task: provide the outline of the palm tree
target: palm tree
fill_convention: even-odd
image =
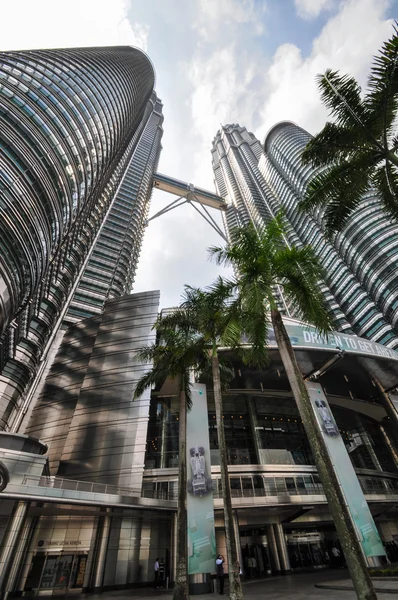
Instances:
[[[159,341],[139,350],[136,356],[137,360],[146,363],[153,363],[153,367],[138,381],[134,395],[135,399],[142,395],[145,389],[154,385],[162,385],[168,377],[176,381],[179,395],[179,463],[177,513],[177,546],[176,553],[177,572],[173,595],[173,600],[189,600],[189,591],[187,555],[187,475],[186,452],[186,434],[187,412],[192,405],[190,375],[191,370],[201,368],[203,361],[203,353],[202,340],[188,331],[170,329],[164,326],[161,316],[155,325],[160,337]]]
[[[319,283],[324,275],[311,246],[286,248],[281,214],[277,219],[257,228],[252,224],[232,232],[230,245],[225,248],[211,248],[210,251],[219,264],[232,265],[238,274],[236,288],[245,316],[245,331],[252,346],[251,361],[263,365],[267,344],[269,320],[271,320],[282,361],[304,425],[318,471],[344,552],[357,595],[360,600],[372,600],[376,598],[359,541],[347,506],[314,414],[308,393],[278,307],[276,289],[281,289],[287,297],[295,311],[304,321],[314,324],[320,332],[327,333],[331,328],[332,323],[325,306]]]
[[[361,89],[354,77],[330,70],[317,77],[322,100],[336,121],[329,123],[308,144],[302,155],[303,162],[317,168],[327,167],[316,171],[307,188],[304,198],[299,205],[303,209],[311,209],[318,206],[325,207],[325,223],[329,232],[340,230],[360,202],[365,192],[371,188],[375,189],[388,215],[398,216],[398,140],[396,128],[396,121],[398,114],[398,31],[396,22],[393,36],[383,45],[371,68],[367,94],[361,99]]]
[[[212,375],[220,460],[220,467],[222,490],[224,505],[224,519],[228,562],[229,590],[229,596],[231,600],[243,600],[243,595],[239,572],[239,559],[237,549],[239,542],[236,538],[228,470],[228,465],[223,418],[221,376],[232,378],[233,374],[227,365],[220,361],[218,350],[219,346],[237,347],[241,338],[241,328],[239,316],[235,304],[230,302],[232,289],[230,283],[225,281],[220,277],[213,285],[204,290],[197,288],[186,286],[183,301],[178,310],[165,318],[165,324],[169,327],[173,327],[184,331],[196,330],[203,343],[206,356],[211,358]]]

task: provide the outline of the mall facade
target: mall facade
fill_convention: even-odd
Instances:
[[[106,302],[104,313],[68,327],[42,392],[28,419],[24,434],[0,433],[0,460],[5,467],[0,504],[0,566],[2,592],[11,595],[54,595],[59,593],[117,589],[150,584],[153,580],[153,565],[156,558],[164,558],[167,580],[172,584],[176,569],[176,516],[178,448],[178,400],[171,381],[132,402],[136,381],[147,367],[135,361],[135,349],[154,339],[152,327],[158,313],[159,292],[126,295]],[[236,531],[245,576],[263,576],[332,566],[332,548],[340,546],[301,420],[278,352],[270,336],[270,365],[264,370],[247,368],[232,352],[228,353],[236,374],[223,400],[224,419]],[[387,551],[393,560],[398,533],[398,443],[394,418],[394,394],[381,393],[380,388],[393,391],[398,384],[398,356],[395,351],[352,335],[336,334],[326,340],[291,319],[284,320],[304,377],[321,385],[332,410],[347,451]],[[208,428],[215,517],[216,551],[226,555],[216,422],[211,386],[207,387]]]

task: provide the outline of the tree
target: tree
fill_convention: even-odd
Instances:
[[[184,331],[167,328],[164,323],[164,319],[160,317],[155,325],[159,335],[159,340],[137,352],[137,360],[147,363],[153,362],[153,367],[138,381],[134,395],[135,399],[142,395],[145,389],[154,385],[162,385],[168,377],[174,379],[178,385],[179,401],[179,463],[177,513],[177,572],[173,595],[173,600],[189,600],[188,568],[187,559],[188,552],[187,543],[187,475],[186,452],[186,434],[187,410],[192,406],[190,376],[190,370],[202,368],[204,355],[202,341],[197,335],[193,335],[190,330]]]
[[[277,303],[276,289],[281,289],[301,319],[312,324],[322,333],[330,332],[332,324],[318,284],[324,274],[310,245],[300,248],[286,247],[281,215],[267,224],[257,228],[252,224],[232,232],[230,245],[225,248],[211,248],[210,251],[219,264],[232,265],[237,273],[236,289],[245,320],[245,331],[252,346],[250,361],[262,366],[266,357],[269,321],[271,320],[283,365],[305,428],[315,462],[344,552],[357,595],[360,600],[375,600],[376,598],[356,531],[316,420],[312,405]]]
[[[398,139],[396,129],[396,121],[398,114],[398,31],[396,22],[393,36],[383,45],[371,68],[367,93],[362,99],[361,88],[353,76],[342,75],[337,71],[328,70],[317,77],[322,101],[334,118],[334,122],[327,122],[324,128],[308,144],[302,155],[303,162],[317,168],[299,207],[307,210],[316,207],[325,207],[325,223],[329,232],[340,230],[361,201],[363,194],[371,188],[375,189],[386,212],[398,218]]]
[[[228,464],[223,419],[221,375],[232,378],[233,374],[229,368],[220,361],[218,350],[220,346],[235,347],[239,344],[241,337],[241,321],[235,305],[231,300],[232,286],[220,277],[213,285],[204,290],[197,288],[186,286],[183,301],[178,310],[164,319],[167,326],[186,331],[196,331],[201,338],[206,356],[211,358],[212,377],[220,459],[220,468],[222,489],[224,504],[224,519],[228,562],[229,590],[229,596],[231,600],[243,600],[243,595],[239,572],[239,560],[235,530],[228,470]]]

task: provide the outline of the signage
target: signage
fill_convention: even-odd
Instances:
[[[327,335],[322,335],[317,332],[315,328],[309,325],[300,323],[294,324],[284,319],[284,324],[291,343],[293,347],[300,347],[316,349],[332,349],[343,350],[350,353],[377,358],[386,358],[398,361],[398,352],[377,343],[356,336],[336,332],[332,332]],[[270,347],[276,347],[275,335],[273,329],[269,328],[268,335],[268,339]],[[248,341],[243,338],[243,342]]]
[[[386,554],[377,529],[348,454],[322,387],[319,383],[311,382],[305,382],[316,418],[342,490],[360,541],[365,557],[382,556]]]
[[[40,548],[44,545],[49,546],[74,546],[81,545],[83,541],[77,540],[39,540],[38,545]]]
[[[187,493],[188,529],[188,574],[212,573],[215,569],[216,547],[214,521],[213,498],[211,475],[210,450],[206,385],[194,383],[191,387],[192,401],[192,408],[187,414]]]

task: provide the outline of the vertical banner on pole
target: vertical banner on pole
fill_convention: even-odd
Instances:
[[[308,391],[318,424],[333,464],[334,469],[341,486],[349,510],[365,555],[367,557],[382,556],[386,554],[377,529],[355,472],[326,397],[320,384],[312,382],[305,382]]]
[[[212,573],[215,569],[216,547],[214,521],[213,496],[211,477],[210,450],[206,385],[194,383],[191,387],[193,407],[187,414],[187,479],[188,543],[188,574]]]

